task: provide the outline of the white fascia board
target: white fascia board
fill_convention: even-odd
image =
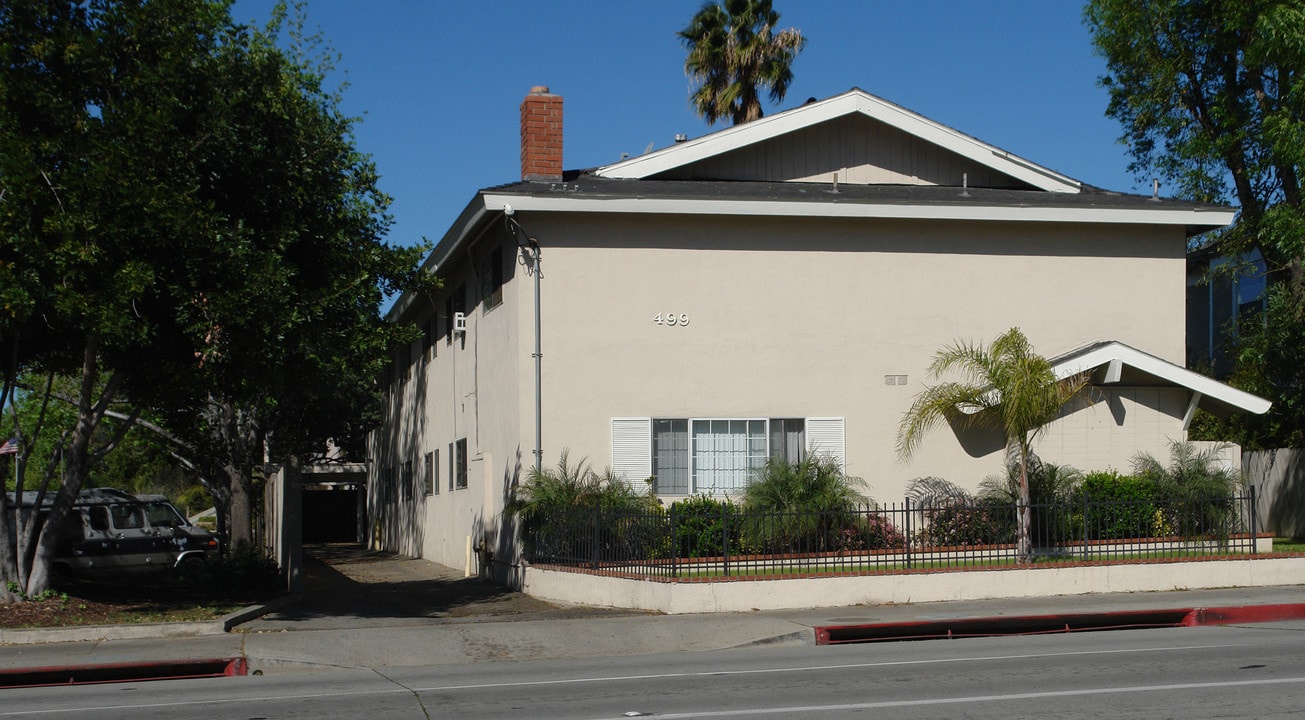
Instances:
[[[1272,403],[1267,400],[1220,382],[1118,342],[1112,342],[1056,365],[1054,371],[1057,378],[1062,378],[1082,372],[1088,372],[1116,360],[1148,374],[1249,413],[1262,414],[1268,411]]]
[[[901,107],[866,94],[857,97],[859,111],[877,120],[956,153],[973,161],[1018,179],[1045,191],[1075,193],[1080,192],[1082,183],[928,119]]]
[[[479,227],[482,220],[489,212],[482,197],[478,195],[464,210],[460,217],[435,246],[422,265],[421,271],[433,274],[437,273],[442,263],[464,243],[469,235]],[[392,322],[400,318],[413,302],[413,294],[405,292],[395,302],[386,314],[386,320]],[[503,211],[501,205],[497,211]]]
[[[595,174],[602,177],[630,179],[643,179],[659,173],[750,145],[847,114],[849,110],[846,94],[716,132],[598,169]]]
[[[487,211],[501,211],[506,203],[520,210],[552,212],[693,215],[906,219],[983,221],[1050,222],[1200,226],[1220,227],[1232,223],[1236,211],[1223,209],[1198,210],[1174,209],[1095,208],[919,204],[915,205],[869,203],[760,200],[586,197],[580,194],[553,197],[486,194],[485,201]]]
[[[1079,182],[928,119],[894,104],[860,91],[851,92],[748,123],[598,169],[595,174],[602,177],[641,179],[853,113],[859,113],[1046,191],[1076,193],[1082,189]]]

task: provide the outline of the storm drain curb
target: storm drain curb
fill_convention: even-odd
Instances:
[[[1192,608],[1002,617],[969,618],[871,624],[818,626],[814,628],[817,645],[959,638],[1049,634],[1134,629],[1253,623],[1305,619],[1305,604],[1284,604],[1207,608]]]
[[[247,675],[248,665],[244,657],[230,658],[165,661],[67,666],[0,670],[0,689],[27,687],[38,687],[147,681],[194,678],[209,678]]]

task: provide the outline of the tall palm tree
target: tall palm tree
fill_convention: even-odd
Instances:
[[[928,372],[935,381],[950,373],[959,373],[964,379],[928,386],[919,393],[902,419],[897,438],[897,449],[900,459],[909,460],[927,432],[945,421],[963,427],[977,425],[990,427],[1003,431],[1008,445],[1014,449],[1019,462],[1018,551],[1022,562],[1031,559],[1029,467],[1032,444],[1039,432],[1056,417],[1062,407],[1086,387],[1089,378],[1084,373],[1057,380],[1049,361],[1035,353],[1031,344],[1018,328],[1013,328],[995,339],[990,346],[958,342],[938,351]]]
[[[688,52],[684,69],[695,85],[690,100],[695,109],[710,125],[727,116],[737,125],[759,119],[763,114],[758,93],[759,88],[767,88],[772,102],[780,102],[784,97],[793,76],[790,66],[807,41],[796,28],[774,31],[780,15],[772,10],[771,0],[722,0],[704,4],[685,29],[677,33]]]

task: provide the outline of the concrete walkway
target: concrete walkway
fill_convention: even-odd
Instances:
[[[1010,619],[1037,616],[1121,613],[1215,607],[1293,608],[1305,614],[1305,586],[1286,586],[1211,590],[1063,596],[1028,599],[928,603],[721,614],[656,615],[596,608],[553,606],[426,561],[364,551],[355,547],[315,547],[306,568],[305,597],[240,623],[227,633],[221,623],[156,626],[107,627],[2,632],[0,643],[0,671],[28,668],[245,657],[250,671],[276,672],[453,664],[495,661],[617,656],[724,649],[759,644],[814,644],[818,628],[968,618]]]

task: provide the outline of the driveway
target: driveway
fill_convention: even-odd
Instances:
[[[477,577],[465,578],[462,572],[425,560],[371,550],[357,544],[313,544],[304,547],[304,598],[240,626],[241,631],[250,633],[301,630],[359,628],[458,623],[606,617],[646,614],[636,611],[550,604]]]

